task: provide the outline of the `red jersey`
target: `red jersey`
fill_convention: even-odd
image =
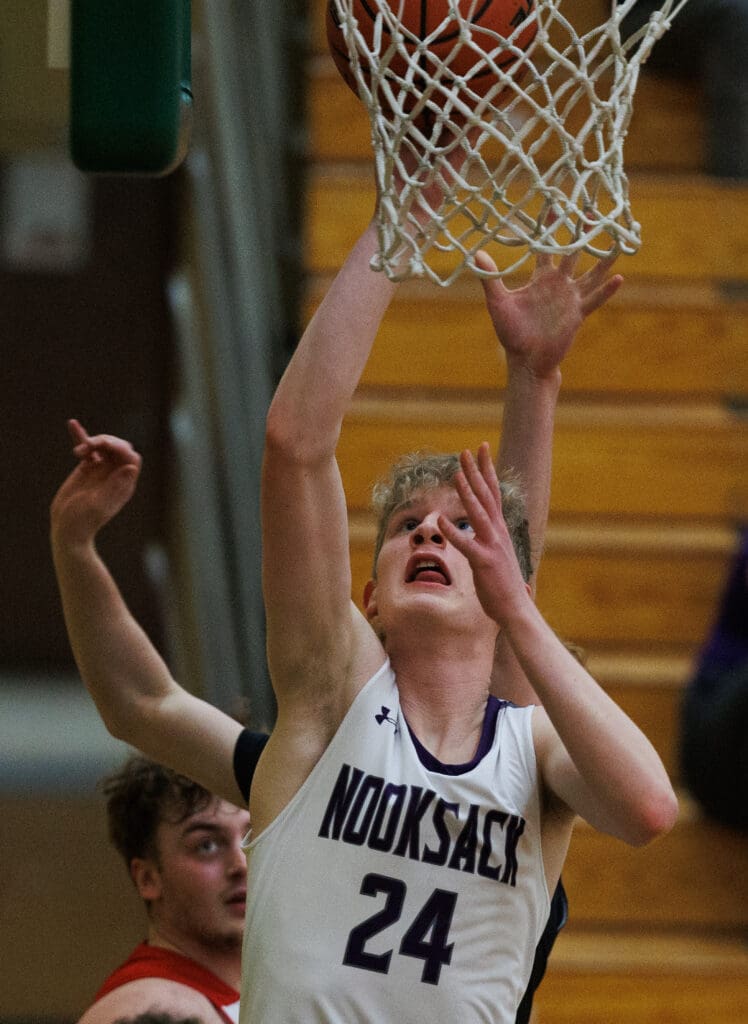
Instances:
[[[110,992],[130,982],[146,978],[161,978],[182,984],[199,992],[209,1000],[221,1018],[229,1024],[234,1024],[238,1019],[239,992],[224,982],[210,971],[193,960],[169,949],[142,943],[133,950],[128,959],[107,978],[95,996],[94,1003]]]

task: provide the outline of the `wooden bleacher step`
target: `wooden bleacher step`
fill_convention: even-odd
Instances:
[[[721,407],[693,403],[685,407],[644,404],[562,403],[557,413],[554,450],[553,514],[656,518],[672,516],[675,522],[699,519],[713,521],[738,520],[748,506],[748,482],[744,475],[736,477],[736,468],[748,464],[748,433],[740,419]],[[371,486],[403,452],[424,448],[439,451],[455,451],[497,439],[502,405],[496,401],[411,398],[406,395],[398,401],[361,397],[355,400],[345,421],[338,452],[350,510],[368,509]]]
[[[712,282],[682,284],[626,281],[618,296],[585,322],[563,364],[563,392],[630,396],[632,392],[666,399],[748,393],[747,301],[732,297]],[[444,395],[461,391],[493,391],[506,385],[506,366],[486,312],[480,283],[466,276],[446,290],[423,282],[404,282],[385,316],[361,383],[368,388],[438,389]],[[331,282],[329,275],[309,279],[303,310],[308,322]],[[622,257],[619,268],[627,276],[628,261]]]
[[[623,925],[642,928],[682,928],[705,932],[727,930],[748,932],[748,848],[744,836],[708,821],[685,792],[680,791],[680,817],[671,832],[643,848],[635,849],[595,830],[581,820],[576,826],[563,874],[572,907],[571,918],[576,926]]]
[[[705,934],[654,928],[631,930],[621,926],[578,928],[571,922],[557,940],[546,975],[536,998],[537,1024],[707,1024],[743,1024],[748,1018],[748,947],[743,933]]]

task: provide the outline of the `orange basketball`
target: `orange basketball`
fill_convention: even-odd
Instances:
[[[529,18],[535,7],[535,0],[458,0],[459,12],[471,22],[472,46],[463,45],[454,53],[458,37],[458,22],[451,13],[448,0],[387,0],[387,4],[400,19],[406,48],[412,54],[421,42],[439,29],[438,34],[428,41],[428,52],[443,60],[449,57],[448,66],[441,80],[448,85],[452,76],[467,79],[466,84],[473,93],[483,96],[497,82],[497,76],[490,66],[482,64],[482,53],[489,54],[492,61],[504,71],[509,71],[518,58],[514,51],[500,49],[500,43],[492,33],[508,38]],[[350,88],[357,93],[357,85],[351,69],[349,55],[334,1],[328,0],[326,24],[329,48],[338,70]],[[377,0],[354,0],[353,9],[359,29],[369,48],[373,50],[374,22],[378,12]],[[513,38],[513,44],[525,51],[531,46],[537,31],[537,23],[534,19]],[[393,80],[406,74],[408,60],[397,53],[389,63],[389,73]],[[386,48],[391,33],[384,23],[381,48]],[[421,59],[425,75],[431,74],[427,56]],[[361,68],[366,71],[365,58],[360,56]]]

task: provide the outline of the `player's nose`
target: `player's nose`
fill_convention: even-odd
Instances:
[[[228,848],[226,856],[226,868],[227,874],[241,873],[242,875],[246,873],[246,853],[242,846],[242,839],[238,838]]]
[[[428,542],[438,546],[444,546],[445,542],[444,537],[438,526],[438,513],[434,512],[426,516],[416,528],[411,533],[411,543],[413,547],[418,547]]]

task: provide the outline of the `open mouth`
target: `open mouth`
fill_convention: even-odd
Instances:
[[[436,559],[424,556],[416,556],[409,561],[406,576],[406,583],[420,582],[425,583],[433,583],[445,586],[449,585],[451,581],[445,567]]]

